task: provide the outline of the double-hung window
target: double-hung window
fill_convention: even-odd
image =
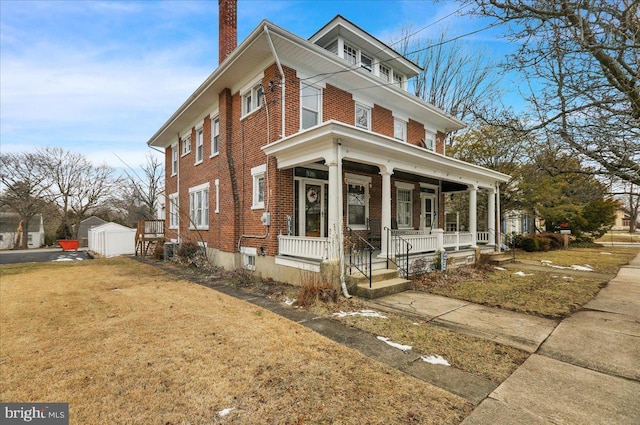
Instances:
[[[261,84],[257,84],[254,86],[243,95],[243,105],[242,116],[247,115],[253,112],[261,107],[263,102],[263,92]]]
[[[360,56],[361,58],[360,63],[362,68],[363,68],[369,72],[372,72],[372,67],[373,63],[372,58],[367,55],[363,53],[362,52]]]
[[[356,103],[355,110],[355,126],[363,129],[370,130],[371,128],[371,108],[358,103]]]
[[[178,194],[174,193],[169,195],[169,229],[177,229],[179,225],[179,201]]]
[[[185,136],[184,136],[182,140],[182,155],[185,155],[191,152],[191,136],[189,135]]]
[[[190,228],[196,228],[202,230],[207,230],[209,225],[209,182],[189,189],[190,203]]]
[[[301,129],[307,129],[320,123],[321,111],[321,90],[311,86],[303,86],[301,90]]]
[[[407,127],[407,123],[403,120],[398,118],[394,118],[394,138],[397,140],[404,141],[406,142]]]
[[[399,86],[397,87],[403,88],[404,86],[404,79],[402,75],[395,72],[393,74],[393,81],[394,85]]]
[[[379,68],[380,70],[380,77],[384,80],[390,82],[391,80],[391,70],[389,67],[382,65],[381,64]]]
[[[196,130],[196,145],[195,147],[196,151],[195,164],[200,164],[203,160],[204,151],[204,147],[203,145],[204,141],[203,137],[204,135],[202,126]]]
[[[171,146],[171,153],[172,157],[171,162],[171,174],[172,176],[177,174],[178,168],[178,158],[179,154],[178,149],[178,143],[176,143]]]
[[[217,117],[212,118],[211,123],[211,156],[216,156],[219,152],[220,127],[219,117],[215,116]]]
[[[258,166],[251,169],[252,178],[253,182],[253,192],[252,209],[264,209],[265,193],[265,180],[266,164]]]
[[[412,227],[412,189],[407,186],[402,185],[397,187],[396,197],[397,201],[396,207],[397,211],[397,222],[399,228],[408,228]]]
[[[346,44],[344,44],[344,59],[351,63],[351,64],[356,65],[358,61],[357,59],[358,53],[358,51],[354,48]]]

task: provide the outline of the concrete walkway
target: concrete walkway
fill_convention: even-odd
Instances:
[[[623,267],[617,275],[584,309],[561,322],[537,351],[506,380],[498,387],[463,421],[461,425],[494,424],[614,424],[619,425],[640,423],[640,254],[628,265]]]
[[[398,313],[422,318],[432,323],[449,328],[455,331],[487,339],[517,348],[533,354],[557,326],[557,322],[547,319],[472,303],[417,291],[407,291],[376,299],[371,302],[380,309],[394,311]]]

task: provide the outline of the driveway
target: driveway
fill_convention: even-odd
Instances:
[[[11,264],[37,262],[68,261],[76,261],[89,259],[85,250],[71,251],[64,251],[60,248],[46,248],[48,249],[14,250],[0,251],[0,264]]]

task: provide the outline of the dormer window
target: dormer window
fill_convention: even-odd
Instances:
[[[403,76],[395,72],[393,74],[393,81],[394,85],[399,86],[397,87],[403,88],[403,82],[404,80]]]
[[[390,82],[391,80],[391,72],[390,68],[384,65],[380,65],[379,70],[380,68],[380,77],[386,81]]]
[[[368,72],[372,72],[372,58],[368,56],[363,53],[361,53],[361,67],[368,71]]]
[[[358,63],[357,59],[358,53],[356,49],[346,44],[344,44],[344,59],[354,65]]]

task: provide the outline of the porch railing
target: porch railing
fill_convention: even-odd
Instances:
[[[369,282],[369,288],[372,288],[372,262],[373,252],[375,249],[373,245],[356,233],[353,232],[351,228],[347,228],[349,235],[349,240],[347,243],[347,249],[349,253],[349,265],[348,269],[351,276],[354,268],[367,278]]]
[[[279,235],[278,238],[279,254],[284,255],[321,260],[328,258],[328,238],[310,237]]]
[[[393,262],[397,267],[400,275],[405,278],[408,278],[409,274],[409,254],[413,247],[407,240],[396,231],[385,227],[384,229],[387,233],[387,268],[389,268],[389,262]],[[412,235],[407,235],[404,233],[402,234],[409,237]]]
[[[489,232],[477,232],[477,243],[480,244],[488,244],[490,241],[490,237]]]
[[[471,246],[473,241],[472,234],[469,232],[444,232],[444,248],[453,248],[457,250],[461,247],[467,246]]]

